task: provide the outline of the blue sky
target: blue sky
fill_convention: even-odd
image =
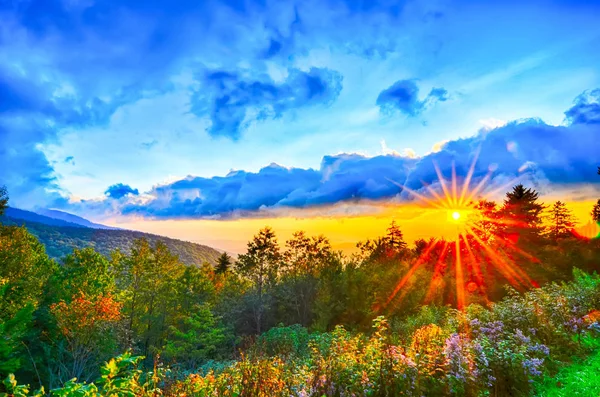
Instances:
[[[79,213],[136,215],[166,218],[226,216],[236,211],[243,213],[273,207],[302,207],[329,204],[351,199],[386,199],[400,193],[390,179],[415,187],[435,180],[432,159],[448,172],[452,160],[463,170],[480,147],[479,178],[493,165],[498,177],[529,173],[532,181],[552,186],[598,185],[595,166],[600,160],[600,28],[600,2],[588,1],[275,1],[157,1],[32,0],[0,2],[0,183],[8,185],[13,205],[25,208],[56,207]]]

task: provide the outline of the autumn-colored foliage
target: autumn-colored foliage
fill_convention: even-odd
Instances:
[[[121,317],[121,313],[122,303],[116,301],[110,293],[100,295],[93,297],[86,296],[82,291],[73,296],[69,303],[62,301],[50,306],[51,311],[56,318],[62,333],[66,336],[71,336],[76,333],[92,332],[98,327],[102,327],[109,323],[117,322]]]

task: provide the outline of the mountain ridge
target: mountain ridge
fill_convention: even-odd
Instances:
[[[0,222],[6,225],[25,226],[30,233],[37,237],[46,248],[47,255],[58,260],[69,254],[75,249],[79,249],[87,247],[92,247],[102,254],[108,257],[116,249],[129,253],[136,239],[144,238],[154,245],[158,242],[164,243],[172,253],[178,256],[182,263],[192,266],[199,266],[206,262],[212,265],[216,264],[216,260],[221,254],[220,250],[201,244],[133,230],[93,228],[70,222],[49,217],[32,212],[9,207],[3,216],[0,216]]]
[[[54,209],[41,209],[36,211],[37,214],[51,218],[57,219],[76,224],[87,227],[99,229],[122,230],[119,228],[105,225],[92,222],[82,217],[66,212]]]

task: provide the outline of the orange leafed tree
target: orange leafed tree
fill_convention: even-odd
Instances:
[[[113,325],[121,319],[121,312],[122,304],[114,299],[110,293],[93,296],[89,296],[80,291],[72,297],[70,302],[61,301],[50,306],[51,312],[55,319],[59,329],[65,340],[64,351],[70,358],[71,365],[63,365],[60,371],[61,378],[69,379],[74,377],[79,379],[83,373],[88,373],[87,368],[96,364],[98,346],[102,345],[102,340],[111,330]]]

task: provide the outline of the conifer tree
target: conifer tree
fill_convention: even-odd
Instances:
[[[0,186],[0,216],[4,214],[5,211],[8,206],[8,199],[9,199],[7,190],[5,186]]]
[[[215,273],[218,274],[224,274],[229,271],[232,264],[232,258],[225,252],[223,252],[217,259],[217,264],[215,268]]]
[[[403,250],[407,247],[407,243],[404,241],[403,234],[401,230],[394,220],[393,220],[387,230],[386,239],[387,244],[388,243],[389,247],[397,253]]]
[[[594,206],[591,213],[592,219],[596,222],[600,222],[600,198]]]
[[[592,219],[596,222],[600,223],[600,199],[598,199],[598,200],[594,206],[591,213]],[[599,166],[597,172],[599,176],[600,174],[600,168]]]
[[[575,225],[575,221],[571,211],[566,206],[564,202],[556,201],[550,209],[550,213],[548,217],[550,222],[549,233],[550,237],[556,240],[570,236],[570,231]]]
[[[521,183],[513,188],[513,190],[507,193],[501,211],[501,215],[504,219],[505,226],[503,232],[508,239],[516,242],[521,239],[530,240],[535,237],[539,237],[543,230],[542,223],[542,213],[545,208],[543,204],[538,201],[539,195],[535,190],[525,187]]]

